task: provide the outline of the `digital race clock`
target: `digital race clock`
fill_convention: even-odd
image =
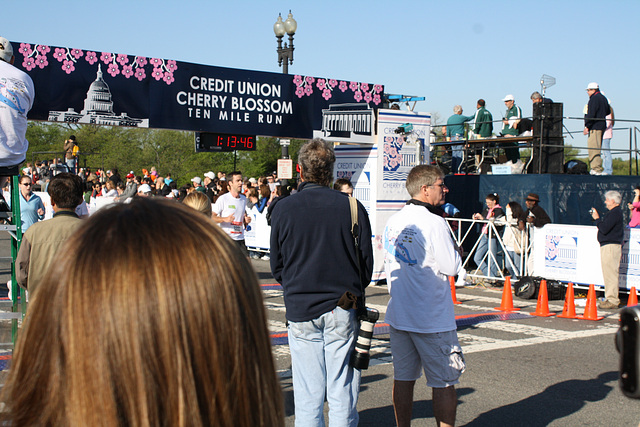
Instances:
[[[195,146],[196,152],[228,152],[237,150],[248,151],[256,150],[256,135],[246,135],[230,134],[203,132],[195,132]]]

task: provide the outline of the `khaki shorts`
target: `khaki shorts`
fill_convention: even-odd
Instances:
[[[438,333],[419,333],[403,331],[390,327],[390,337],[394,371],[394,379],[400,381],[414,381],[420,378],[423,369],[427,380],[427,386],[435,388],[445,388],[459,383],[459,378],[466,368],[461,348],[458,342],[456,330]]]

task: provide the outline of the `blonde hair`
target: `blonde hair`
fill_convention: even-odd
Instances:
[[[211,218],[212,214],[211,202],[207,196],[203,192],[195,191],[190,193],[184,198],[183,203],[184,204],[207,216],[209,218]]]
[[[282,393],[275,371],[262,296],[253,269],[236,245],[214,224],[193,210],[176,203],[150,198],[134,198],[130,204],[118,204],[95,213],[62,249],[46,279],[32,296],[28,313],[18,341],[8,380],[2,391],[1,399],[6,405],[0,417],[11,425],[189,426],[282,426],[284,422]]]

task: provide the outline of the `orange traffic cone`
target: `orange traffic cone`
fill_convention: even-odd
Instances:
[[[549,309],[548,300],[547,285],[546,280],[543,279],[540,284],[539,291],[539,295],[537,303],[536,311],[530,314],[535,316],[546,317],[555,316],[555,313],[550,313]]]
[[[633,306],[638,305],[638,300],[637,296],[636,289],[635,287],[631,287],[629,294],[627,307],[628,306]]]
[[[455,279],[453,276],[449,276],[450,285],[451,289],[451,293],[453,304],[461,304],[461,302],[457,301],[455,287]]]
[[[513,303],[513,298],[512,293],[510,276],[507,276],[504,284],[501,303],[501,306],[494,309],[504,311],[517,311],[521,308],[514,308]]]
[[[577,318],[575,308],[574,296],[573,287],[573,283],[569,283],[565,297],[564,306],[562,314],[561,314],[556,317],[560,318],[564,318],[573,319]]]
[[[597,321],[602,319],[605,317],[599,317],[597,314],[597,309],[595,288],[592,283],[589,288],[584,314],[581,316],[577,316],[578,319],[587,320],[592,320]]]

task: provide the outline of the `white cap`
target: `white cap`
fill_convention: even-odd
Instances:
[[[214,172],[210,171],[206,173],[203,175],[211,180],[214,180],[215,179],[215,175]]]
[[[151,193],[152,191],[151,187],[147,184],[142,184],[138,189],[137,193]]]
[[[589,83],[586,89],[587,90],[599,90],[599,86],[598,83],[594,82],[590,82],[592,83]]]
[[[3,37],[0,37],[0,59],[8,63],[10,62],[12,57],[13,57],[13,49],[11,44],[10,41]]]
[[[200,185],[202,181],[200,177],[195,177],[190,180],[198,185]]]
[[[502,101],[506,102],[507,101],[515,101],[515,99],[513,95],[511,94],[507,94],[509,95],[506,95],[504,99]]]

